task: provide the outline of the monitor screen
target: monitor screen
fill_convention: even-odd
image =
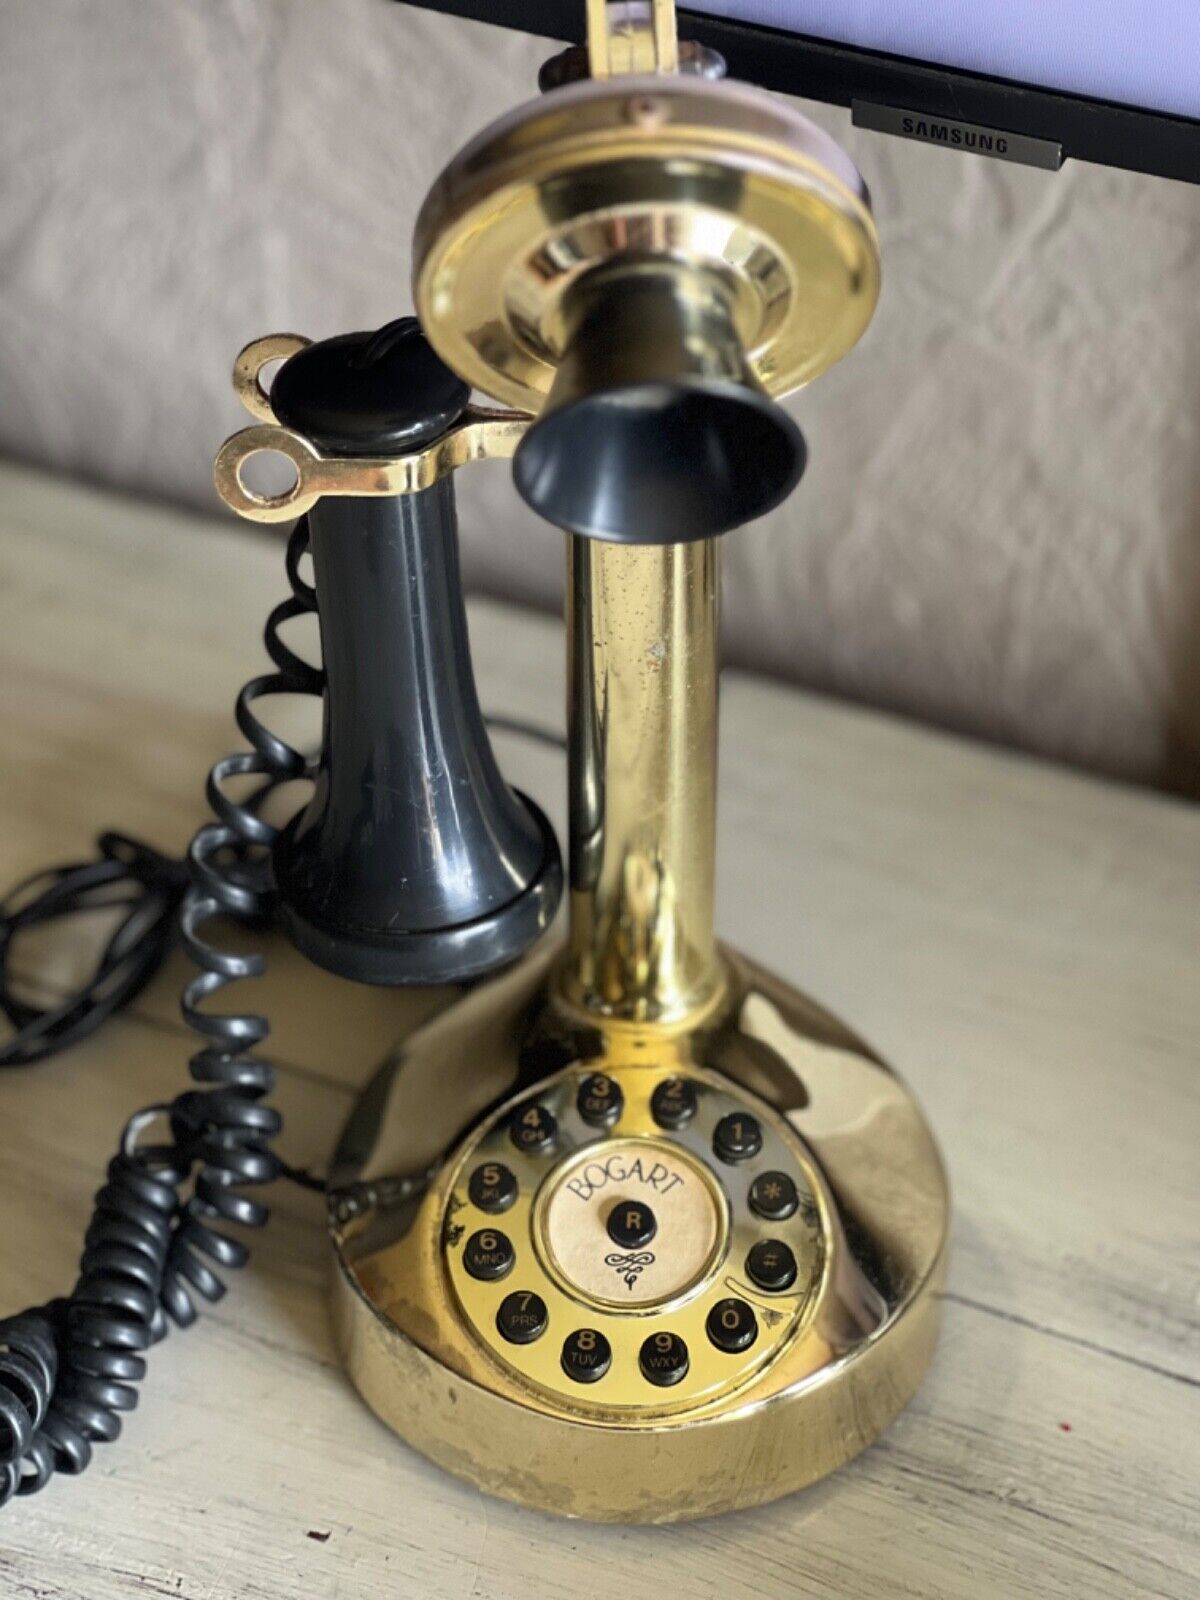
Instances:
[[[857,123],[963,152],[1055,168],[1071,157],[1200,183],[1200,0],[689,0],[679,11],[679,33],[721,51],[732,76],[811,99],[851,106]],[[438,10],[574,42],[584,37],[584,0],[408,0]]]
[[[700,13],[1019,83],[1181,117],[1200,118],[1200,0],[690,0],[689,9]]]

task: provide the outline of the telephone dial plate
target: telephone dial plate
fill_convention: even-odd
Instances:
[[[826,1255],[819,1186],[801,1143],[769,1107],[702,1069],[595,1068],[580,1063],[502,1107],[467,1140],[457,1161],[441,1226],[445,1268],[465,1322],[490,1357],[523,1383],[587,1414],[669,1418],[734,1393],[770,1365],[800,1327],[819,1287]]]

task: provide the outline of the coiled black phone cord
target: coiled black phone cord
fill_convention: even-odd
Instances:
[[[252,709],[259,698],[279,694],[322,694],[324,674],[290,650],[278,636],[281,625],[316,608],[316,592],[298,573],[309,542],[304,518],[290,536],[286,562],[292,593],[268,617],[263,642],[276,669],[249,682],[238,697],[235,718],[251,749],[223,758],[209,774],[206,793],[216,820],[199,829],[183,865],[113,833],[101,837],[101,860],[30,879],[0,906],[0,1006],[19,1034],[0,1054],[0,1066],[28,1065],[85,1036],[145,986],[179,936],[200,970],[181,997],[184,1018],[206,1043],[189,1061],[193,1087],[166,1104],[146,1107],[129,1120],[96,1200],[72,1294],[0,1322],[0,1503],[42,1489],[54,1472],[79,1473],[89,1464],[94,1443],[115,1440],[147,1368],[143,1353],[175,1326],[190,1326],[203,1300],[213,1304],[225,1293],[220,1272],[243,1267],[250,1251],[220,1225],[263,1226],[269,1207],[248,1193],[286,1174],[319,1189],[321,1183],[285,1166],[270,1148],[282,1118],[266,1101],[276,1082],[273,1067],[253,1054],[269,1033],[267,1020],[256,1013],[211,1014],[204,1005],[230,983],[263,973],[263,956],[222,952],[202,937],[203,925],[217,914],[255,925],[269,921],[273,900],[268,852],[277,830],[260,815],[265,798],[277,785],[312,775],[304,756],[268,730]],[[43,1010],[13,998],[6,970],[15,933],[67,913],[116,905],[129,907],[82,993]],[[236,802],[225,793],[229,781],[248,777],[263,780],[246,801]],[[141,1143],[146,1130],[164,1119],[169,1136],[161,1143]]]

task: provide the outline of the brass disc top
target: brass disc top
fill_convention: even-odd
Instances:
[[[879,249],[861,178],[841,147],[786,103],[746,86],[682,78],[631,77],[562,88],[497,120],[454,158],[431,189],[418,218],[414,248],[414,301],[427,335],[443,359],[474,386],[518,409],[537,413],[551,386],[564,344],[563,294],[585,271],[621,257],[652,256],[715,272],[731,290],[734,319],[752,371],[770,395],[780,395],[809,382],[848,352],[865,330],[879,294]]]

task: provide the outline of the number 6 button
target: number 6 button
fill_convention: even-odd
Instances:
[[[483,1229],[471,1234],[464,1247],[463,1264],[470,1276],[482,1281],[496,1281],[506,1276],[513,1266],[515,1258],[514,1248],[508,1237],[497,1229]]]

